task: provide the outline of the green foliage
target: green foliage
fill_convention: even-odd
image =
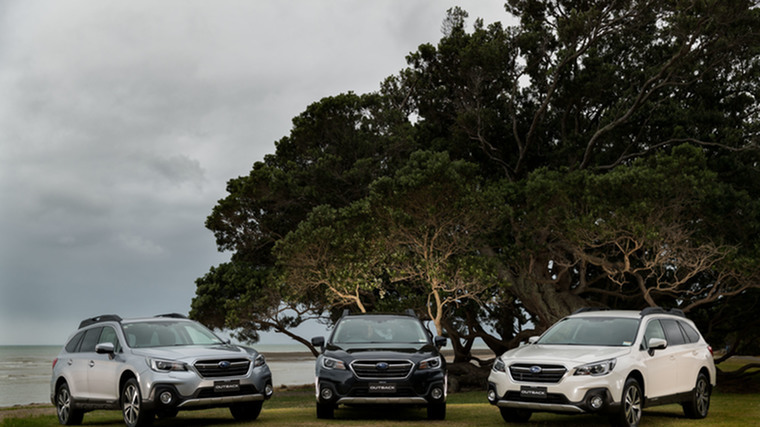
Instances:
[[[453,7],[443,24],[444,36],[437,44],[424,44],[407,56],[408,67],[385,79],[378,93],[359,95],[348,93],[319,100],[294,119],[291,133],[277,142],[277,151],[254,165],[250,175],[229,180],[227,197],[217,204],[205,225],[215,233],[219,249],[233,252],[232,260],[199,279],[193,314],[217,327],[241,328],[252,337],[259,326],[287,330],[308,315],[320,317],[339,306],[354,305],[364,310],[394,311],[413,307],[457,340],[458,357],[467,359],[467,349],[478,336],[496,351],[511,347],[577,308],[590,305],[629,308],[657,305],[681,307],[699,317],[717,308],[729,325],[741,321],[728,310],[740,296],[751,294],[760,284],[760,153],[758,149],[760,90],[760,10],[747,0],[648,0],[633,2],[614,0],[507,0],[506,10],[520,21],[514,28],[477,20],[470,31],[465,10]],[[292,318],[283,317],[282,306],[298,311]]]

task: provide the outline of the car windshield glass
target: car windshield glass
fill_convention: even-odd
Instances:
[[[580,317],[578,318],[567,318],[551,327],[536,343],[540,344],[573,345],[614,346],[632,346],[638,326],[639,319],[602,317]]]
[[[336,328],[333,335],[333,343],[338,344],[394,343],[410,343],[419,344],[428,342],[428,334],[420,322],[415,319],[411,318],[367,317],[343,319]]]
[[[223,343],[220,339],[209,330],[203,326],[197,323],[188,321],[180,321],[176,322],[166,321],[155,321],[151,322],[143,322],[127,323],[123,324],[123,328],[128,345],[133,348],[142,348],[172,346],[201,345],[214,345]]]

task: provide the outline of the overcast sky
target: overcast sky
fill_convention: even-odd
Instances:
[[[478,16],[488,23],[508,20],[502,0],[298,0],[200,1],[0,0],[0,287],[0,344],[61,344],[83,318],[111,312],[130,317],[170,312],[188,313],[195,290],[195,279],[231,256],[217,251],[213,235],[203,223],[225,191],[226,180],[249,173],[253,163],[274,152],[274,142],[290,133],[291,119],[320,98],[350,91],[362,93],[377,91],[382,80],[406,67],[405,56],[423,43],[438,43],[446,10],[457,4],[469,12],[468,29]],[[266,336],[264,343],[289,342],[286,338]]]

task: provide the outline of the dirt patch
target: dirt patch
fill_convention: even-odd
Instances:
[[[17,405],[0,409],[0,421],[1,421],[7,418],[28,418],[46,415],[53,415],[57,414],[54,406],[47,404],[33,404],[29,405]]]

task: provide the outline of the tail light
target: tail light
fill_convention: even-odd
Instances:
[[[713,349],[709,344],[708,347],[707,345],[708,350],[712,356],[714,356]]]
[[[59,358],[55,358],[52,363],[52,368],[54,369],[57,363],[58,359]]]

